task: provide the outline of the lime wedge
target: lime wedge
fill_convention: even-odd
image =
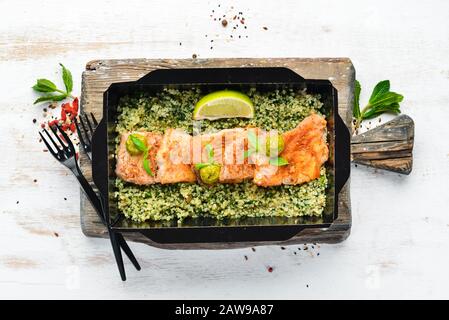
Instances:
[[[221,91],[217,91],[209,94],[200,99],[196,105],[193,114],[193,119],[195,120],[206,119],[213,120],[225,118],[235,118],[239,117],[246,118],[254,118],[254,107],[252,102],[248,96],[240,92],[229,90],[223,90]]]

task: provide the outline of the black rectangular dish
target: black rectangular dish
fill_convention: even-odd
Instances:
[[[350,137],[348,129],[338,114],[337,91],[328,80],[306,80],[288,68],[202,68],[200,69],[162,69],[153,71],[137,81],[112,84],[103,95],[103,118],[96,130],[93,139],[93,155],[92,170],[93,178],[103,198],[107,217],[113,229],[122,232],[138,232],[158,243],[197,243],[230,242],[286,241],[306,228],[328,228],[338,216],[338,195],[350,175]],[[117,107],[121,97],[138,92],[156,93],[166,87],[182,89],[194,87],[199,87],[205,92],[224,89],[244,90],[253,87],[260,91],[270,91],[280,88],[304,89],[309,93],[320,95],[328,127],[329,159],[326,165],[329,183],[326,193],[327,203],[321,218],[311,217],[289,218],[283,217],[271,218],[249,218],[218,221],[210,218],[201,218],[191,219],[180,225],[164,222],[136,223],[124,217],[118,210],[114,195],[115,185],[115,157],[116,139],[115,125],[117,118]]]

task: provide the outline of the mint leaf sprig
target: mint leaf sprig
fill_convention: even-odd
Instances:
[[[359,102],[360,98],[361,87],[360,83],[356,79],[355,84],[354,99],[353,116],[355,120],[354,127],[354,131],[359,128],[362,121],[374,118],[384,113],[390,113],[397,114],[401,113],[399,104],[403,99],[403,95],[390,91],[390,81],[386,80],[380,81],[374,88],[367,105],[361,110]]]
[[[65,88],[65,90],[60,89],[51,81],[47,79],[37,79],[36,84],[32,88],[36,91],[44,94],[33,102],[35,104],[48,101],[61,101],[67,98],[67,97],[74,98],[71,94],[73,87],[73,80],[71,72],[61,63],[59,64],[62,68],[62,77]]]

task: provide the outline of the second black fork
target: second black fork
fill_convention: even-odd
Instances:
[[[99,216],[103,224],[107,227],[114,253],[122,280],[126,280],[126,276],[125,272],[120,247],[124,251],[137,270],[141,269],[134,255],[121,234],[112,230],[106,218],[102,202],[82,173],[76,158],[76,151],[73,144],[70,139],[61,127],[57,126],[49,126],[52,132],[54,137],[45,129],[42,131],[46,134],[46,138],[40,131],[39,134],[49,151],[55,158],[72,172],[79,182],[83,190]]]

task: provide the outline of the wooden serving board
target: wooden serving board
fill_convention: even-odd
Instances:
[[[309,79],[329,79],[338,91],[338,106],[340,115],[348,127],[351,128],[353,95],[353,86],[355,78],[355,71],[350,59],[346,58],[271,58],[265,59],[240,58],[236,59],[138,59],[116,60],[97,60],[88,62],[82,76],[81,109],[86,112],[93,112],[97,119],[102,119],[103,93],[111,83],[137,80],[151,71],[158,69],[175,68],[249,67],[286,67]],[[343,241],[349,236],[351,227],[351,210],[349,186],[351,181],[349,179],[340,192],[338,205],[339,215],[330,228],[326,229],[306,229],[287,241],[281,242],[229,243],[172,244],[160,244],[152,241],[138,233],[128,233],[124,234],[128,240],[145,243],[157,247],[169,249],[222,249],[274,244],[284,245],[306,243],[337,243]],[[107,230],[101,223],[89,202],[81,191],[81,225],[83,233],[90,237],[108,237]],[[87,157],[81,155],[81,167],[87,179],[91,182],[91,165]]]

